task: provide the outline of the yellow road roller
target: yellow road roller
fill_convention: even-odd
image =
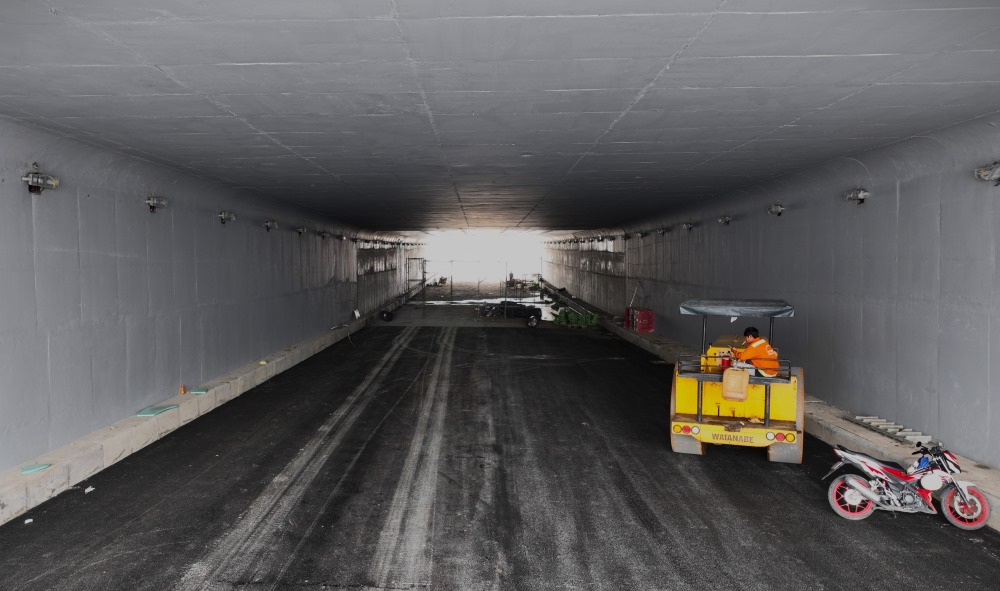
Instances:
[[[770,462],[802,463],[804,431],[804,384],[802,368],[792,366],[788,360],[778,358],[768,361],[767,371],[759,371],[740,354],[747,346],[742,336],[724,335],[707,344],[708,316],[728,317],[732,322],[745,317],[769,318],[767,343],[773,335],[774,318],[794,317],[794,307],[782,300],[743,300],[689,300],[680,305],[681,314],[702,315],[702,342],[699,355],[680,355],[675,365],[670,402],[670,441],[673,452],[702,455],[706,444],[767,447]]]

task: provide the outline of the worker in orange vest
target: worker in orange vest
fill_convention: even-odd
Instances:
[[[757,374],[766,377],[775,377],[779,366],[777,353],[766,339],[760,336],[759,331],[756,327],[751,326],[744,331],[745,343],[745,349],[733,351],[736,359],[745,363],[752,364],[752,368],[756,370]]]

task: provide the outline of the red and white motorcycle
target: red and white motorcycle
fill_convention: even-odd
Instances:
[[[986,525],[990,515],[990,504],[984,494],[971,482],[955,480],[955,476],[961,472],[956,456],[937,444],[929,448],[918,442],[914,455],[921,455],[908,469],[896,463],[879,460],[863,453],[855,452],[838,445],[833,449],[840,459],[823,479],[829,477],[845,465],[853,465],[864,475],[844,474],[835,478],[828,490],[828,500],[835,512],[846,520],[861,520],[867,518],[877,509],[913,513],[937,513],[933,499],[938,498],[945,518],[954,526],[967,530],[979,529]]]

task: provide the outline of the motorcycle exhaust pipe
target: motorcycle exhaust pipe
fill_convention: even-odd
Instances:
[[[856,478],[847,478],[845,481],[851,488],[858,492],[867,499],[879,505],[883,504],[881,498],[869,488],[865,485],[859,484],[860,480]]]

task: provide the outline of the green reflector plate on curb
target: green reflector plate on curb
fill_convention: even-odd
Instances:
[[[149,407],[141,411],[136,415],[143,417],[154,416],[166,411],[173,409],[178,408],[178,405],[174,404],[169,405]]]
[[[193,395],[202,395],[207,394],[207,389],[203,388],[196,388],[198,389],[193,389],[189,392]]]
[[[44,470],[50,467],[50,464],[36,464],[22,467],[20,471],[22,475],[30,474]]]

